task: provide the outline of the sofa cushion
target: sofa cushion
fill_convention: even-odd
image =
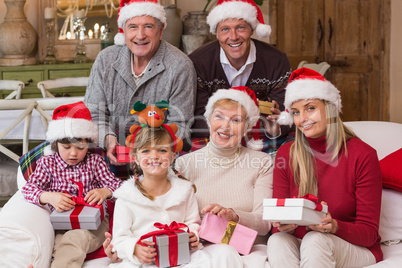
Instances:
[[[22,156],[20,157],[19,162],[21,169],[21,171],[23,175],[25,180],[28,181],[30,176],[34,171],[36,167],[36,162],[43,154],[44,156],[44,150],[47,145],[49,145],[49,142],[45,142],[40,144]]]
[[[380,219],[379,233],[381,237],[381,241],[402,240],[402,205],[402,193],[394,190],[388,189],[383,188],[382,193],[382,199]]]
[[[394,189],[394,190],[402,192],[402,164],[401,166],[402,160],[402,148],[390,154],[381,160],[380,159],[380,164],[382,176],[382,182],[384,188]]]

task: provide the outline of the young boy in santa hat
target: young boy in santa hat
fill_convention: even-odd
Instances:
[[[55,110],[46,135],[47,139],[50,143],[51,153],[40,158],[34,171],[26,185],[22,189],[22,193],[28,202],[41,206],[49,205],[50,209],[60,212],[67,211],[75,207],[75,203],[72,198],[74,196],[79,197],[79,188],[75,182],[83,183],[83,200],[90,205],[101,204],[108,198],[112,197],[112,193],[120,186],[121,182],[110,170],[103,158],[99,155],[90,153],[88,150],[92,143],[96,143],[98,138],[97,124],[93,123],[90,112],[83,102],[72,103],[74,104],[62,105]],[[56,231],[55,242],[51,267],[81,267],[87,254],[99,248],[104,240],[104,233],[109,230],[108,214],[104,219],[97,230],[89,230],[77,229],[65,231]]]

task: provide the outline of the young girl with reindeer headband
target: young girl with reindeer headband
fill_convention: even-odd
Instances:
[[[132,114],[138,114],[141,125],[133,125],[130,129],[131,134],[126,138],[126,146],[130,148],[133,164],[134,176],[124,182],[114,195],[117,199],[114,212],[113,239],[112,243],[117,253],[118,257],[122,259],[122,263],[116,263],[111,266],[126,265],[130,263],[134,268],[143,264],[152,264],[156,259],[155,242],[141,240],[141,236],[158,229],[153,226],[156,222],[169,225],[174,221],[187,225],[189,229],[189,249],[197,249],[199,245],[198,232],[200,220],[197,202],[194,195],[196,190],[194,185],[170,167],[175,157],[175,152],[180,150],[181,142],[175,135],[177,128],[174,124],[170,125],[163,124],[164,116],[162,112],[168,108],[168,102],[162,101],[153,106],[146,106],[138,101],[134,106]],[[206,253],[197,251],[196,255],[192,252],[189,267],[194,264],[200,267],[209,267],[209,259]]]

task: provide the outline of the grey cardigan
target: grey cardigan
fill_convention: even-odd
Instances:
[[[134,103],[139,100],[147,105],[154,105],[157,101],[165,100],[169,102],[170,106],[166,114],[165,124],[175,123],[179,126],[178,137],[190,139],[190,127],[192,123],[188,121],[193,118],[196,92],[196,73],[192,62],[185,54],[175,47],[162,40],[158,49],[152,58],[145,73],[137,86],[134,80],[131,69],[131,52],[127,46],[115,46],[108,47],[99,53],[92,68],[89,81],[84,100],[91,113],[93,120],[99,125],[99,146],[104,147],[105,136],[109,134],[116,135],[120,144],[123,144],[132,124],[138,124],[138,117],[130,113]]]

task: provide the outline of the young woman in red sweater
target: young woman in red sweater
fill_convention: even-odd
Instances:
[[[321,220],[322,224],[306,226],[298,226],[294,224],[281,225],[280,223],[273,223],[272,235],[268,242],[268,259],[271,267],[364,267],[382,260],[383,255],[380,246],[379,225],[381,202],[381,175],[376,151],[362,141],[349,129],[342,122],[339,116],[341,109],[341,101],[340,94],[336,87],[315,71],[303,67],[293,72],[290,78],[285,99],[285,110],[278,120],[280,124],[295,124],[296,128],[295,141],[282,146],[276,155],[273,183],[273,198],[282,198],[301,197],[308,193],[316,196],[328,205],[328,214]]]

